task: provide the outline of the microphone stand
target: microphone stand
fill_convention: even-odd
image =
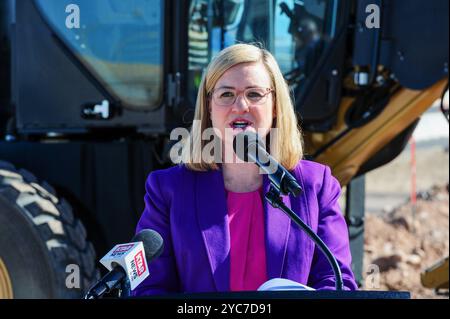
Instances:
[[[130,297],[131,293],[130,287],[130,283],[128,277],[126,277],[125,280],[122,281],[120,285],[119,296],[119,298],[126,298]]]
[[[131,294],[130,283],[128,278],[123,279],[118,287],[113,287],[111,290],[103,292],[100,294],[96,294],[98,293],[91,290],[85,295],[83,299],[98,299],[102,297],[105,293],[109,293],[111,297],[112,296],[116,298],[126,298],[130,297]]]
[[[272,207],[280,209],[292,219],[315,243],[319,248],[325,255],[329,262],[332,266],[333,270],[336,280],[335,286],[337,291],[343,290],[343,283],[341,271],[337,262],[334,256],[324,242],[320,238],[308,225],[304,223],[298,215],[288,207],[283,202],[280,195],[280,190],[271,182],[270,190],[265,195],[265,197],[271,205]]]
[[[110,273],[104,276],[97,284],[90,288],[88,292],[85,295],[83,299],[98,299],[102,298],[105,294],[116,297],[121,298],[126,298],[130,296],[130,284],[129,279],[124,272],[115,272],[111,277]]]

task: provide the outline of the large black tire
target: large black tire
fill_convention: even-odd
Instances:
[[[46,182],[39,182],[32,174],[25,170],[17,170],[13,165],[6,162],[0,161],[0,283],[5,287],[0,287],[0,298],[80,298],[99,277],[99,272],[96,268],[96,258],[94,249],[91,243],[86,240],[86,230],[80,221],[74,217],[71,207],[66,200],[57,197],[54,189]]]

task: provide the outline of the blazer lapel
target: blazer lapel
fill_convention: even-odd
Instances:
[[[227,205],[226,200],[223,178],[221,170],[214,170],[195,174],[196,178],[195,190],[196,202],[196,210],[199,224],[211,269],[217,291],[229,291],[230,266],[230,237],[228,223]]]
[[[267,273],[268,279],[281,277],[282,275],[290,229],[291,220],[284,212],[277,208],[272,207],[268,201],[264,199],[265,227],[265,236],[267,268]],[[270,190],[270,181],[267,175],[263,175],[263,187],[264,195]],[[286,195],[282,195],[282,199],[286,206],[291,207],[290,198]]]
[[[229,291],[230,266],[230,239],[228,215],[226,209],[227,205],[222,172],[221,170],[216,170],[195,174],[196,178],[195,188],[196,204],[196,210],[199,224],[217,291]],[[269,204],[267,200],[263,199],[263,203],[265,220],[265,241],[267,272],[268,279],[274,278],[282,276],[287,248],[291,222],[290,218],[283,212],[279,209],[274,208]],[[270,185],[270,181],[265,173],[263,176],[263,195],[269,191]],[[289,196],[283,194],[282,199],[286,206],[291,207],[291,202]]]

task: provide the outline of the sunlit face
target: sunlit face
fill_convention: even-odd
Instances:
[[[232,137],[242,131],[249,130],[258,133],[261,137],[265,137],[270,130],[275,115],[274,96],[270,75],[262,63],[241,63],[227,70],[217,82],[210,98],[210,107],[211,119],[213,127],[220,132],[222,138],[231,134],[231,139],[225,138],[226,145],[232,145]]]

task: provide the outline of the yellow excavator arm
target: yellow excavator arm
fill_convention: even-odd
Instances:
[[[424,287],[429,288],[433,288],[437,291],[444,289],[449,289],[449,258],[448,256],[438,261],[436,264],[435,264],[425,270],[421,274],[421,282]]]

